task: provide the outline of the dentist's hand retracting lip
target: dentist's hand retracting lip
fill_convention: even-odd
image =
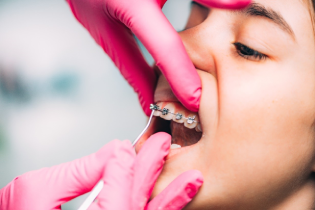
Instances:
[[[198,112],[201,93],[201,84],[200,79],[186,51],[181,39],[162,12],[161,9],[167,0],[67,0],[75,16],[84,27],[88,30],[95,40],[111,58],[122,74],[138,94],[139,101],[146,115],[150,115],[149,105],[153,103],[153,94],[157,79],[156,74],[146,62],[139,49],[132,35],[133,32],[144,45],[155,60],[157,65],[165,76],[178,100],[188,109],[194,112]],[[209,7],[213,7],[229,9],[238,9],[246,7],[252,0],[197,0],[199,3]]]
[[[167,188],[156,197],[150,201],[149,200],[152,190],[159,175],[163,168],[165,157],[169,154],[171,138],[167,133],[157,133],[151,137],[143,146],[144,148],[136,156],[130,141],[120,141],[116,140],[109,143],[97,152],[93,154],[71,162],[52,167],[30,172],[22,175],[16,178],[5,187],[0,190],[0,209],[13,210],[30,208],[35,210],[50,209],[61,209],[62,204],[74,198],[90,191],[100,179],[104,181],[104,187],[97,198],[97,202],[93,202],[89,209],[99,210],[102,209],[126,209],[141,210],[172,209],[177,210],[181,209],[191,201],[196,194],[203,183],[203,179],[202,175],[199,171],[193,170],[187,171],[178,176]]]
[[[206,6],[211,7],[225,9],[233,9],[231,10],[246,8],[244,7],[248,6],[251,1],[245,0],[194,0],[194,1]]]
[[[185,127],[183,123],[173,122],[173,120],[165,120],[159,117],[154,117],[144,136],[144,138],[140,138],[139,142],[136,146],[136,150],[137,152],[141,149],[143,144],[146,140],[145,136],[149,136],[156,132],[161,130],[165,131],[170,129],[170,134],[172,134],[172,144],[180,145],[182,147],[175,149],[171,149],[169,154],[166,159],[167,161],[173,157],[177,154],[185,152],[190,149],[200,141],[202,133],[196,132],[194,128],[193,129]],[[177,111],[180,111],[182,114],[187,113],[188,110],[183,109],[183,107],[174,94],[171,89],[170,86],[162,74],[159,78],[157,87],[155,91],[154,98],[154,104],[161,104],[163,107],[163,104],[177,104]]]

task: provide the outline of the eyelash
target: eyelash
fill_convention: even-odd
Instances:
[[[268,57],[266,55],[252,49],[238,42],[232,44],[236,47],[236,49],[238,54],[242,57],[248,60],[255,60],[259,61],[264,60]]]

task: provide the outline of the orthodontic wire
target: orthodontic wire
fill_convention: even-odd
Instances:
[[[195,122],[199,123],[199,122],[195,120],[195,116],[186,118],[187,117],[183,117],[183,115],[179,113],[176,114],[169,111],[170,110],[165,108],[161,109],[159,106],[152,104],[150,104],[150,108],[152,111],[147,124],[143,131],[140,134],[132,143],[133,148],[142,136],[146,131],[151,123],[155,111],[159,111],[162,112],[163,115],[171,114],[176,116],[180,116],[180,119],[186,119],[187,121],[187,123],[191,124]],[[104,183],[101,179],[95,186],[88,197],[86,199],[82,205],[80,206],[78,210],[87,210],[96,198],[102,189],[104,185]],[[191,120],[191,123],[188,122],[188,120]]]
[[[87,210],[89,207],[93,202],[101,191],[104,185],[104,183],[101,179],[95,186],[91,192],[90,194],[79,208],[78,210]],[[146,126],[144,129],[136,139],[132,142],[132,146],[135,147],[136,144],[142,136],[146,131],[151,123],[153,117],[156,110],[152,109],[151,108],[153,106],[150,106],[151,111],[152,110],[150,117]]]
[[[179,117],[181,118],[176,120],[184,119],[188,120],[186,121],[191,120],[193,121],[190,123],[188,121],[188,124],[190,124],[195,123],[193,122],[199,123],[199,122],[195,120],[195,117],[197,116],[189,117],[187,118],[182,115],[183,114],[177,113],[173,113],[169,111],[170,110],[165,108],[161,109],[159,106],[152,104],[150,106],[151,111],[152,110],[158,111],[162,112],[163,115],[171,114],[177,117],[177,116],[181,116]]]
[[[150,117],[146,126],[144,129],[136,139],[132,142],[132,146],[136,147],[135,146],[136,144],[142,136],[146,131],[151,123],[152,119],[154,115],[155,110],[154,109],[150,109],[152,110]]]

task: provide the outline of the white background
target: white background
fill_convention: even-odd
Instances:
[[[87,32],[75,19],[65,1],[61,0],[0,0],[0,73],[0,128],[0,189],[17,176],[29,171],[51,166],[76,159],[95,152],[105,144],[114,139],[125,139],[134,140],[146,124],[146,118],[141,109],[135,93],[120,74],[109,58],[94,41]],[[182,30],[188,17],[190,0],[169,0],[163,10],[176,30]],[[76,209],[83,201],[83,196],[63,205],[63,209]],[[145,52],[146,57],[152,64],[152,58]]]

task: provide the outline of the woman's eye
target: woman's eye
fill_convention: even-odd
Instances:
[[[246,46],[238,42],[237,43],[233,43],[233,44],[236,48],[238,54],[244,58],[250,60],[259,60],[257,61],[263,60],[267,58],[267,56]]]

